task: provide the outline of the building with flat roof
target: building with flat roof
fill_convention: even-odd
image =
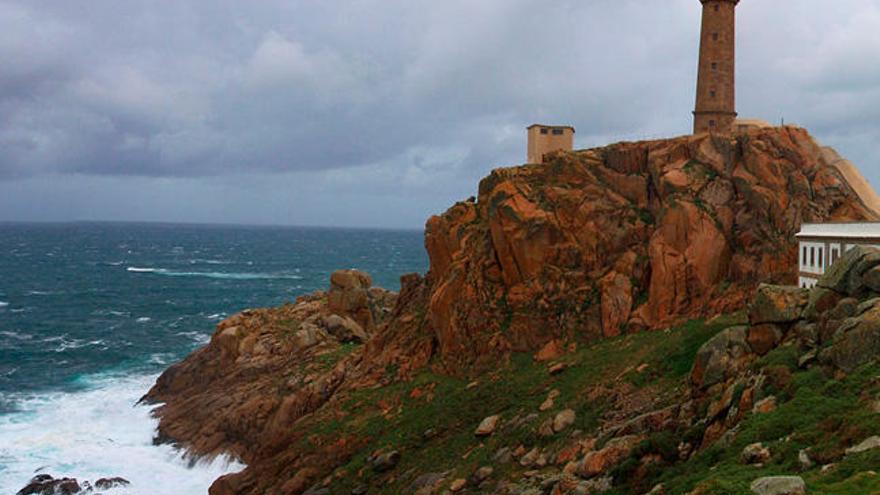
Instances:
[[[880,248],[880,222],[851,222],[843,223],[802,224],[800,232],[796,235],[799,245],[799,264],[798,285],[803,288],[812,288],[829,267],[847,251],[858,245]]]
[[[533,124],[527,128],[528,138],[527,163],[539,164],[544,162],[545,155],[551,152],[560,150],[571,151],[573,148],[575,129],[570,126],[555,126],[539,124]]]

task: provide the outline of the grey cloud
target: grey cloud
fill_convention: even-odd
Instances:
[[[156,186],[160,178],[185,181],[172,187],[211,197],[213,189],[192,187],[189,178],[217,178],[267,187],[272,178],[304,182],[350,205],[371,197],[372,205],[389,204],[388,194],[414,195],[419,211],[471,194],[479,178],[491,168],[523,161],[525,126],[534,121],[569,123],[578,128],[577,145],[584,147],[622,140],[686,134],[691,124],[700,6],[696,0],[561,0],[550,3],[539,0],[368,0],[364,1],[94,0],[86,3],[45,0],[0,0],[0,178],[20,180],[43,192],[48,185],[37,178],[75,176],[81,185],[93,176]],[[880,6],[873,0],[800,0],[746,1],[739,5],[739,109],[742,116],[799,122],[860,165],[871,181],[880,181],[875,143],[880,135],[880,68],[871,62],[880,49]]]

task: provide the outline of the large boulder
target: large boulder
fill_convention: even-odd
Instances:
[[[581,461],[577,469],[577,474],[582,477],[587,478],[595,477],[605,473],[612,468],[627,458],[632,450],[640,443],[643,437],[633,435],[621,436],[608,441],[603,448],[587,453]]]
[[[337,315],[350,317],[363,328],[369,330],[374,326],[374,320],[370,306],[370,295],[369,290],[372,285],[372,280],[367,273],[356,270],[338,270],[331,275],[331,286],[328,295],[328,310]]]
[[[690,380],[693,386],[698,389],[705,389],[715,384],[725,381],[727,377],[735,374],[743,367],[752,351],[747,340],[748,327],[742,326],[737,326],[726,329],[708,341],[698,350],[690,376]]]
[[[804,308],[808,302],[809,291],[793,286],[781,286],[765,284],[761,284],[758,289],[749,308],[749,320],[752,325],[767,323],[790,323],[799,319]]]
[[[880,305],[876,305],[857,317],[846,320],[835,335],[830,351],[830,355],[834,364],[843,371],[850,372],[862,365],[880,356]]]
[[[756,479],[751,485],[751,491],[758,495],[805,495],[807,491],[804,480],[798,476],[773,476]]]
[[[838,293],[856,296],[863,293],[867,290],[863,277],[868,271],[880,265],[880,250],[871,247],[857,246],[847,251],[844,255],[828,268],[817,284],[820,287],[832,290]],[[868,274],[867,280],[873,280],[873,275]]]

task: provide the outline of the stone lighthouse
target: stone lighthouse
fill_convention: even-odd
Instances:
[[[727,133],[732,131],[737,114],[735,108],[735,9],[740,0],[700,0],[703,8],[696,100],[694,115],[694,133],[709,132]]]

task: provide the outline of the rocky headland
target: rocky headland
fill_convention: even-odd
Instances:
[[[877,214],[820,145],[802,128],[757,129],[734,137],[702,135],[610,146],[553,156],[549,163],[495,170],[481,182],[478,197],[457,204],[427,223],[425,243],[431,262],[427,275],[404,275],[399,295],[373,287],[368,275],[353,270],[334,273],[328,290],[278,308],[246,310],[219,324],[210,344],[167,370],[143,400],[158,404],[159,442],[174,442],[195,456],[234,455],[249,467],[215,481],[211,494],[500,493],[736,493],[790,486],[792,491],[760,491],[755,493],[796,493],[802,483],[821,484],[820,471],[841,483],[858,474],[850,464],[874,451],[849,452],[870,430],[846,414],[865,413],[878,383],[867,379],[879,341],[871,319],[880,256],[853,250],[811,291],[760,284],[794,284],[797,265],[796,233],[802,222],[878,219]],[[813,421],[818,410],[839,419],[810,427],[805,435],[777,424],[815,396],[799,395],[837,384],[858,398],[800,415]]]

